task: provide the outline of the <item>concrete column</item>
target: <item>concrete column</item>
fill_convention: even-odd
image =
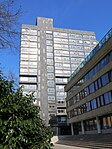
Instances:
[[[71,134],[74,135],[73,124],[72,122],[71,125]]]
[[[82,120],[81,122],[81,126],[82,134],[85,134],[84,128],[84,124]]]
[[[100,121],[98,117],[96,117],[97,130],[98,134],[102,132],[101,131]]]
[[[58,137],[58,127],[56,127],[56,134]]]

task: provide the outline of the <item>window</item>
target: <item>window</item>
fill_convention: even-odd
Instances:
[[[54,44],[54,49],[61,49],[61,44]]]
[[[47,59],[47,64],[49,65],[53,65],[53,60],[51,59]]]
[[[88,120],[84,121],[84,125],[85,131],[97,130],[95,129],[97,129],[96,120],[97,119],[90,119],[92,120]]]
[[[91,102],[92,109],[96,109],[97,108],[97,104],[96,99],[93,99]]]
[[[51,94],[55,92],[54,88],[48,88],[48,93]]]
[[[70,75],[70,71],[65,71],[64,69],[63,73],[66,75]]]
[[[28,73],[28,69],[22,68],[20,68],[20,73],[27,74]]]
[[[67,50],[68,49],[68,45],[64,45],[66,44],[62,45],[62,49]]]
[[[78,39],[82,38],[82,35],[78,34],[77,33],[75,37]]]
[[[52,40],[46,40],[46,44],[48,45],[52,45]]]
[[[75,36],[75,34],[69,34],[69,38],[74,38]]]
[[[102,83],[103,86],[107,84],[108,82],[109,84],[109,77],[107,72],[106,74],[105,74],[101,77]]]
[[[91,111],[91,102],[87,102],[86,105],[87,109],[85,110],[90,111]]]
[[[63,64],[63,67],[70,67],[70,64]]]
[[[46,39],[52,39],[52,34],[46,34]]]
[[[62,85],[56,85],[56,91],[59,92],[64,92],[64,86]]]
[[[37,30],[34,30],[30,29],[30,34],[33,35],[37,35]]]
[[[110,115],[103,117],[100,118],[101,124],[101,128],[104,129],[112,128],[112,116]]]
[[[59,92],[61,91],[58,92],[57,90],[56,95],[56,96],[61,97],[65,98],[63,97],[65,97],[65,92]]]
[[[91,40],[95,40],[96,38],[96,37],[92,35],[93,36],[89,36],[90,41]]]
[[[95,41],[91,43],[94,45],[96,45],[98,43]]]
[[[37,55],[30,55],[29,53],[29,59],[37,60]]]
[[[95,91],[94,84],[93,82],[89,87],[90,91],[90,93],[93,93]]]
[[[63,71],[61,70],[55,70],[55,73],[58,74],[63,74]]]
[[[57,78],[55,79],[56,83],[67,83],[67,78]]]
[[[37,30],[34,30],[26,28],[22,28],[22,34],[26,34],[37,35]]]
[[[37,36],[24,35],[21,35],[21,40],[30,41],[37,41]]]
[[[112,102],[112,96],[111,92],[108,92],[104,94],[104,98],[105,104],[108,104]]]
[[[90,41],[84,41],[85,46],[86,45],[90,44]]]
[[[47,78],[50,79],[54,79],[54,74],[52,73],[47,73]]]
[[[87,87],[85,88],[84,89],[84,93],[85,97],[89,95],[89,88]]]
[[[67,121],[66,117],[58,117],[58,122],[63,123]]]
[[[94,84],[95,84],[95,90],[98,90],[98,81],[96,80]]]
[[[61,38],[54,38],[54,43],[61,43]]]
[[[71,40],[70,38],[69,43],[70,44],[75,44],[76,42],[76,40]]]
[[[67,33],[55,32],[54,33],[54,37],[67,37]]]
[[[47,66],[47,71],[49,72],[53,72],[54,71],[54,67],[52,66]]]
[[[37,72],[37,69],[29,69],[29,74],[35,74],[36,76]]]
[[[83,44],[83,41],[81,40],[76,40],[76,44],[80,44],[78,45]]]
[[[28,81],[28,77],[20,77],[20,81],[25,81],[23,82]]]
[[[37,80],[37,78],[35,77],[29,77],[29,81],[32,82],[36,82]]]
[[[53,58],[53,53],[47,53],[47,58]]]
[[[104,96],[102,94],[100,97],[100,103],[102,107],[104,104]]]
[[[65,113],[66,110],[65,109],[62,109],[58,110],[58,113]]]
[[[54,81],[50,80],[48,82],[47,80],[47,85],[51,87],[54,87]]]
[[[21,53],[28,53],[29,49],[27,48],[21,48]]]
[[[55,96],[48,96],[48,100],[53,100],[54,101],[55,100]]]
[[[62,44],[63,43],[68,44],[68,39],[61,39]]]
[[[110,72],[110,79],[112,82],[112,69]]]
[[[99,78],[98,81],[98,87],[101,88],[102,86],[101,78]]]
[[[87,35],[83,35],[83,39],[89,39],[89,36]]]
[[[52,53],[53,51],[53,47],[49,46],[46,46],[47,50],[47,51]]]
[[[62,67],[62,63],[55,63],[55,67]]]
[[[36,90],[37,86],[35,85],[29,84],[31,85],[28,84],[23,85],[24,87],[24,89],[32,90]]]
[[[101,107],[100,97],[97,97],[97,106],[98,108]]]
[[[30,42],[29,46],[32,47],[37,47],[37,42]]]

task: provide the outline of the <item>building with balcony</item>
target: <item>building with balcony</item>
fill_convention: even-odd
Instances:
[[[65,90],[67,93],[66,101],[67,107],[67,120],[68,124],[71,124],[72,135],[77,134],[86,134],[107,133],[112,133],[112,29],[111,29],[91,52],[86,58],[78,67],[70,77],[68,82],[66,86],[65,85]]]
[[[21,32],[21,39],[20,62],[20,80],[19,84],[24,86],[24,94],[29,94],[27,93],[33,92],[36,99],[35,103],[40,107],[40,114],[43,119],[48,126],[50,124],[54,127],[58,128],[58,134],[69,134],[69,132],[66,120],[66,101],[65,103],[66,94],[64,91],[64,87],[67,83],[67,80],[77,67],[85,58],[92,50],[96,45],[97,43],[94,32],[75,30],[67,29],[53,28],[53,18],[44,18],[38,17],[36,21],[36,25],[27,25],[23,24]]]

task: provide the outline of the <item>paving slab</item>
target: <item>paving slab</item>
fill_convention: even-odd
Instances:
[[[66,145],[54,144],[54,149],[88,149],[86,148],[78,147],[70,146]]]

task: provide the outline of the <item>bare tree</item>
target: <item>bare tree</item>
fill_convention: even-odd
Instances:
[[[15,41],[17,41],[17,40],[19,36],[19,31],[18,26],[19,25],[18,21],[19,23],[18,19],[22,13],[22,10],[20,6],[18,9],[15,9],[14,6],[14,0],[1,0],[0,5],[0,49],[9,48],[17,48],[17,45]]]

